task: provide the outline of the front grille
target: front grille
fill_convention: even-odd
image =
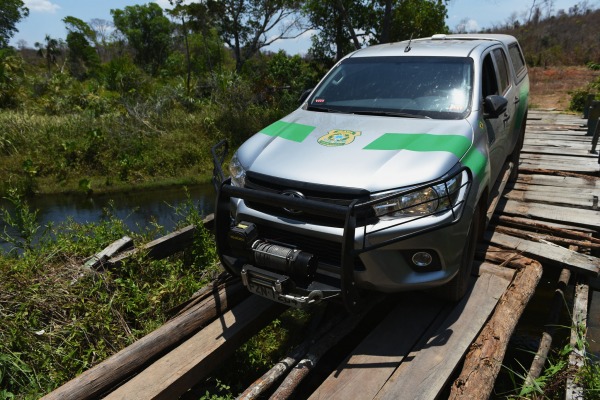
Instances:
[[[357,199],[359,203],[368,201],[371,198],[369,192],[363,189],[330,186],[328,185],[313,184],[272,177],[256,173],[248,172],[245,181],[245,188],[271,193],[275,193],[279,194],[287,191],[300,192],[305,199],[344,206],[348,206]],[[345,222],[335,218],[331,218],[303,213],[294,213],[279,207],[272,206],[255,201],[246,201],[247,206],[258,211],[271,215],[287,218],[292,218],[296,220],[312,224],[328,226],[343,227]],[[376,218],[373,210],[369,209],[356,215],[357,221],[357,226],[363,226],[366,224],[376,222]]]

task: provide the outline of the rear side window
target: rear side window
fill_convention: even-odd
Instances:
[[[499,78],[499,93],[504,94],[508,87],[510,83],[508,73],[508,67],[507,63],[506,56],[503,50],[498,48],[493,50],[493,53],[498,70]]]
[[[520,80],[526,73],[526,65],[520,47],[516,44],[518,43],[514,43],[509,46],[509,52],[511,57],[511,61],[518,79]]]

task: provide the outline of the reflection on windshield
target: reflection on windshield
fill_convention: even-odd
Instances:
[[[353,112],[360,111],[392,115],[396,113],[442,119],[460,119],[469,114],[472,85],[472,62],[467,58],[439,57],[366,57],[364,58],[350,58],[345,60],[329,73],[325,80],[314,92],[308,103],[309,109],[326,109],[330,112]]]

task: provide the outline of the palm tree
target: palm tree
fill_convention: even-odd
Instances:
[[[37,42],[33,45],[38,49],[37,55],[41,57],[46,59],[48,74],[52,73],[51,72],[51,65],[54,64],[56,65],[57,56],[61,56],[61,51],[58,40],[52,38],[48,35],[46,35],[44,40],[45,44]]]

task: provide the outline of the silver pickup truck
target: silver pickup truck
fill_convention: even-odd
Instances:
[[[239,276],[250,292],[300,308],[326,299],[340,299],[350,311],[358,307],[365,291],[391,292],[430,289],[443,298],[453,302],[465,296],[476,244],[483,230],[490,191],[506,161],[517,165],[523,141],[528,107],[529,79],[522,51],[514,36],[490,35],[443,35],[397,43],[379,45],[355,51],[338,62],[305,98],[297,110],[259,131],[237,150],[229,162],[229,178],[221,169],[228,148],[224,141],[213,147],[217,196],[215,215],[215,237],[222,264],[230,273]]]

